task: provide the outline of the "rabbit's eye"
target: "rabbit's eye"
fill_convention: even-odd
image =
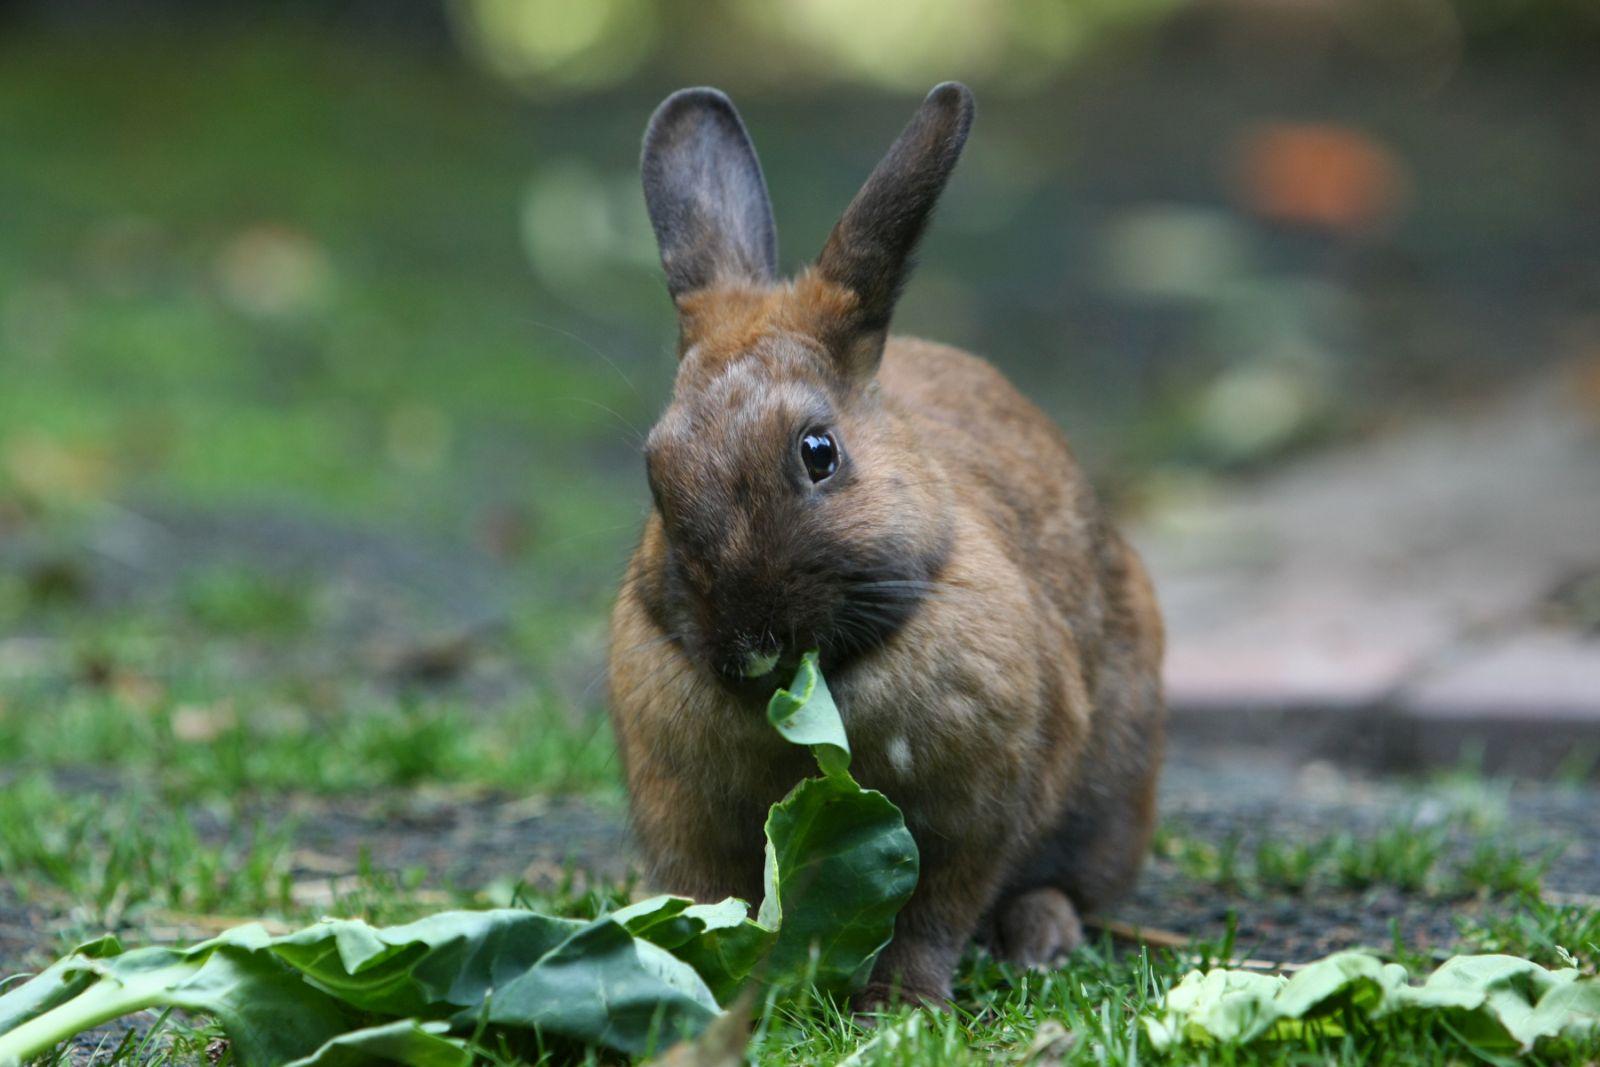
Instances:
[[[823,481],[838,470],[838,449],[831,434],[821,431],[809,431],[800,440],[800,455],[808,475],[813,483]]]

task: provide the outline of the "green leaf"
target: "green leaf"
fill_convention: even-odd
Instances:
[[[696,905],[685,912],[688,917],[697,919],[705,924],[702,932],[671,951],[700,975],[720,1003],[727,1003],[774,943],[775,932],[748,918],[748,907],[744,902],[731,899],[715,905]],[[734,917],[730,902],[738,905],[738,917]]]
[[[608,917],[590,923],[524,973],[495,990],[482,1017],[491,1024],[531,1029],[639,1055],[701,1031],[720,1010],[705,982],[687,965],[660,947],[634,937],[622,924]],[[457,1017],[457,1022],[469,1025],[478,1017],[469,1011]]]
[[[365,1067],[372,1064],[400,1064],[406,1067],[469,1067],[473,1058],[465,1042],[445,1036],[449,1024],[407,1019],[353,1031],[333,1038],[311,1055],[290,1063],[285,1067]]]
[[[1164,1050],[1176,1044],[1243,1043],[1269,1030],[1278,1018],[1271,1001],[1287,983],[1286,979],[1254,972],[1217,969],[1208,972],[1192,971],[1166,994],[1161,1015],[1146,1019],[1147,1032],[1158,1049]]]
[[[715,905],[695,905],[683,898],[658,897],[624,908],[612,915],[632,933],[666,949],[695,968],[721,1002],[727,1000],[770,948],[766,977],[777,984],[809,979],[822,989],[847,990],[865,983],[879,954],[892,937],[895,918],[916,886],[919,855],[899,809],[881,793],[862,789],[849,774],[850,752],[841,715],[818,669],[815,651],[804,655],[792,685],[775,693],[768,707],[769,722],[789,741],[811,746],[825,777],[803,781],[770,811],[766,826],[765,894],[757,918],[751,922],[745,902],[729,899]]]
[[[778,932],[768,967],[774,982],[804,975],[824,989],[847,990],[864,984],[879,953],[892,938],[895,919],[917,883],[919,857],[901,813],[882,793],[862,789],[846,776],[806,779],[770,811],[766,826],[766,892],[757,922]]]
[[[245,1067],[277,1065],[310,1052],[352,1026],[352,1017],[340,1003],[310,987],[301,977],[267,954],[233,945],[218,945],[193,975],[154,993],[149,1000],[155,1006],[177,1008],[213,1016],[228,1035],[236,1061]],[[144,978],[150,986],[164,981],[160,973],[151,973]]]
[[[1168,992],[1158,1014],[1145,1020],[1151,1040],[1162,1052],[1178,1044],[1246,1044],[1258,1040],[1295,1040],[1314,1022],[1325,1035],[1342,1034],[1341,1020],[1353,1016],[1376,1020],[1392,1014],[1435,1016],[1480,1052],[1529,1052],[1546,1038],[1582,1038],[1600,1032],[1600,977],[1581,977],[1575,969],[1550,971],[1528,960],[1502,955],[1459,956],[1446,961],[1419,986],[1409,985],[1405,969],[1364,953],[1343,952],[1309,965],[1290,979],[1238,971],[1191,972]]]
[[[1418,990],[1405,989],[1401,994],[1402,1001],[1409,1005],[1444,1002],[1475,1010],[1466,1019],[1467,1034],[1477,1045],[1496,1050],[1530,1049],[1541,1036],[1556,1036],[1537,1032],[1544,1023],[1534,1024],[1537,1005],[1555,989],[1573,984],[1579,973],[1571,968],[1552,972],[1531,961],[1507,955],[1458,956],[1442,964]]]
[[[0,1036],[0,1065],[8,1066],[39,1055],[77,1033],[138,1010],[154,1007],[174,1007],[215,1017],[231,1039],[236,1061],[245,1067],[277,1065],[303,1056],[351,1027],[351,1019],[337,1002],[309,986],[296,974],[268,954],[247,947],[257,938],[256,928],[248,927],[185,951],[157,948],[136,949],[104,960],[73,956],[74,966],[95,975],[97,980],[78,994]]]
[[[810,651],[803,656],[795,677],[788,689],[779,689],[770,699],[767,712],[769,722],[790,742],[811,747],[820,767],[828,777],[848,779],[851,754],[842,718],[818,667],[818,652]]]
[[[849,774],[850,752],[842,718],[821,674],[815,651],[805,654],[790,687],[775,693],[768,705],[768,719],[788,741],[811,746],[825,777],[804,780],[770,811],[766,823],[765,892],[756,923],[777,933],[768,964],[768,979],[778,984],[807,978],[824,990],[850,990],[865,983],[880,952],[893,936],[894,920],[916,886],[919,861],[917,849],[899,809],[880,792],[862,789]]]
[[[1592,976],[1588,979],[1565,981],[1552,987],[1541,996],[1534,1009],[1524,1022],[1519,1038],[1531,1046],[1543,1039],[1561,1036],[1580,1039],[1600,1034],[1600,980]]]
[[[13,1030],[25,1022],[77,996],[97,979],[87,962],[117,955],[124,950],[116,937],[106,936],[78,946],[72,953],[32,978],[0,997],[0,1035]]]
[[[684,914],[696,903],[690,898],[672,895],[658,895],[611,912],[608,917],[621,924],[635,937],[642,937],[663,948],[674,949],[704,929],[704,924]],[[723,903],[733,903],[742,915],[748,911],[748,906],[733,897]]]
[[[481,1003],[489,989],[503,986],[585,926],[581,921],[557,918],[523,910],[499,909],[482,911],[446,911],[406,925],[379,929],[358,920],[330,920],[271,941],[270,950],[318,987],[362,1010],[392,1017],[418,1016],[436,1019]]]
[[[726,1002],[743,982],[774,940],[774,931],[748,919],[749,905],[737,898],[728,898],[716,904],[696,904],[684,897],[658,896],[613,912],[610,917],[622,924],[634,935],[666,949],[695,969],[720,1003]]]
[[[1384,963],[1372,955],[1355,952],[1341,952],[1311,964],[1294,974],[1276,995],[1275,1007],[1278,1017],[1298,1019],[1329,1014],[1349,1008],[1370,1015],[1382,1005],[1393,990],[1406,984],[1406,971],[1397,965]]]

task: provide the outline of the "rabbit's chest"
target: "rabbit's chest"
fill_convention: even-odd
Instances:
[[[949,780],[949,776],[976,768],[995,768],[1014,762],[1016,722],[1032,716],[1018,715],[1015,709],[997,709],[965,693],[905,693],[905,701],[893,703],[846,699],[841,702],[852,746],[854,773],[866,783],[889,788],[898,783]]]

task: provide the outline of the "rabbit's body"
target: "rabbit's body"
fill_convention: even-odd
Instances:
[[[921,880],[874,975],[879,987],[942,998],[959,951],[981,926],[1006,956],[1035,964],[1072,945],[1079,909],[1102,901],[1131,882],[1147,844],[1161,744],[1160,619],[1142,566],[1107,521],[1057,428],[987,363],[943,345],[885,337],[877,328],[871,286],[833,251],[853,218],[849,212],[819,263],[790,285],[717,282],[674,287],[683,321],[682,360],[675,397],[647,448],[656,501],[613,618],[611,673],[613,715],[632,800],[636,834],[662,887],[707,899],[759,896],[765,811],[810,771],[809,755],[776,736],[761,711],[799,652],[817,645],[852,742],[854,774],[901,806],[921,853]],[[825,429],[833,469],[793,459],[794,441],[815,442]],[[670,281],[683,261],[669,226],[662,243]],[[662,231],[660,195],[651,208]]]

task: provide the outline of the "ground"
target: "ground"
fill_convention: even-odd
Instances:
[[[6,672],[0,739],[14,758],[0,773],[0,953],[9,974],[41,965],[77,941],[110,929],[131,942],[197,940],[252,917],[282,928],[334,913],[392,922],[436,908],[524,902],[580,914],[650,890],[633,868],[608,732],[600,719],[569,721],[520,664],[514,636],[475,599],[419,595],[416,575],[435,575],[438,590],[461,590],[493,574],[484,560],[456,559],[369,529],[287,515],[165,512],[149,508],[102,518],[115,529],[134,522],[162,552],[146,567],[132,548],[110,563],[93,549],[119,536],[91,525],[53,552],[16,551],[4,563],[45,606],[29,614],[36,631],[0,642]],[[1190,749],[1176,746],[1163,779],[1160,832],[1137,892],[1100,917],[1108,960],[1126,957],[1143,938],[1175,974],[1205,951],[1261,967],[1292,966],[1343,948],[1366,947],[1420,967],[1459,950],[1506,948],[1558,966],[1564,948],[1591,966],[1600,958],[1600,852],[1588,832],[1600,792],[1581,772],[1541,784],[1489,776],[1472,764],[1405,777],[1375,777],[1327,762],[1217,745]],[[994,998],[1015,979],[968,961],[963,997]],[[92,1033],[79,1048],[110,1047],[151,1021],[137,1019]],[[211,558],[206,545],[227,544],[227,562]]]

